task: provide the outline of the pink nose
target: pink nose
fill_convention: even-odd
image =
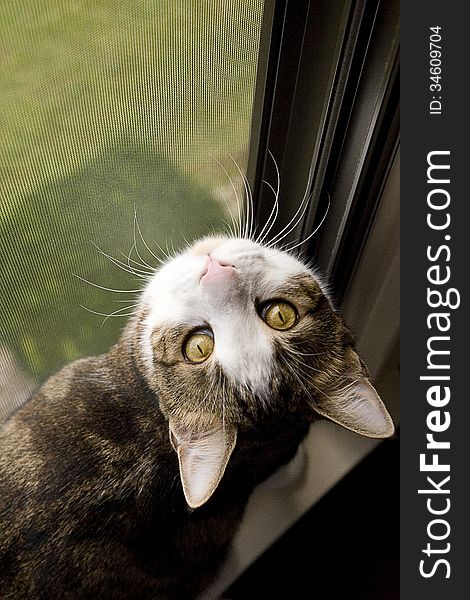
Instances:
[[[235,268],[230,265],[224,265],[218,260],[214,258],[209,255],[206,264],[206,268],[201,278],[201,282],[207,283],[213,281],[223,279],[227,279],[231,277],[235,272]]]

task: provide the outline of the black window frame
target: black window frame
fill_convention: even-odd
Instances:
[[[302,256],[315,261],[333,287],[337,304],[342,305],[355,272],[388,175],[399,145],[399,3],[395,0],[353,1],[329,2],[325,0],[266,0],[262,29],[247,174],[254,198],[256,220],[259,231],[268,218],[273,206],[273,192],[262,180],[275,184],[276,178],[271,155],[276,159],[280,173],[279,216],[270,233],[270,238],[279,233],[295,213],[304,194],[310,198],[307,210],[284,242],[308,238],[318,226],[329,207],[329,214],[316,235],[298,250]]]

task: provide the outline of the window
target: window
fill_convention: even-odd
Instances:
[[[10,0],[0,6],[0,33],[2,62],[0,88],[0,257],[2,287],[0,317],[0,415],[26,398],[33,388],[65,363],[79,357],[103,352],[117,339],[126,316],[132,312],[134,293],[109,292],[97,286],[116,290],[136,290],[143,286],[141,277],[162,255],[190,239],[225,227],[232,214],[238,220],[238,209],[229,174],[240,199],[242,195],[241,173],[246,167],[263,9],[262,0],[200,1],[113,0],[19,3]]]
[[[300,255],[317,262],[333,290],[334,303],[340,306],[392,414],[398,417],[398,186],[399,170],[398,99],[398,2],[394,0],[133,0],[111,0],[28,3],[21,9],[11,0],[0,7],[2,55],[0,110],[3,134],[0,140],[0,267],[3,290],[0,311],[0,418],[52,372],[77,357],[103,352],[116,340],[127,316],[132,313],[133,300],[144,275],[162,254],[182,245],[186,239],[228,226],[232,216],[238,220],[245,197],[242,173],[246,175],[253,193],[255,213],[259,229],[271,216],[279,171],[279,214],[269,234],[297,244]],[[374,446],[372,442],[336,428],[320,428],[308,440],[309,464],[304,480],[294,490],[267,488],[256,491],[224,572],[206,598],[216,598],[240,572]]]

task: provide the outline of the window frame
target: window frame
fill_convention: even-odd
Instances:
[[[323,0],[310,1],[267,0],[263,19],[257,81],[255,94],[247,175],[254,199],[256,220],[259,231],[268,218],[273,206],[273,191],[263,183],[263,179],[275,187],[276,175],[270,153],[276,159],[280,173],[279,216],[268,237],[273,238],[294,215],[304,194],[310,198],[306,212],[284,242],[308,238],[319,225],[329,207],[329,214],[316,235],[298,251],[302,257],[314,260],[333,286],[337,303],[342,304],[353,277],[386,180],[399,144],[398,54],[399,50],[399,5],[396,0],[348,1],[333,3]],[[326,63],[312,67],[311,57],[327,54],[333,48]],[[307,78],[315,78],[315,87],[304,84]],[[325,39],[333,40],[325,49]]]

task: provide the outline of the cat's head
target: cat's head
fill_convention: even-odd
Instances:
[[[365,436],[380,438],[392,435],[394,430],[392,421],[376,392],[369,382],[364,366],[355,352],[352,336],[332,307],[317,276],[301,262],[287,253],[246,240],[221,237],[199,241],[158,270],[143,293],[140,307],[138,351],[140,363],[150,386],[158,392],[161,408],[169,422],[169,434],[179,459],[182,482],[188,504],[193,507],[200,506],[212,495],[222,476],[236,442],[237,431],[287,416],[307,420],[322,416]]]

